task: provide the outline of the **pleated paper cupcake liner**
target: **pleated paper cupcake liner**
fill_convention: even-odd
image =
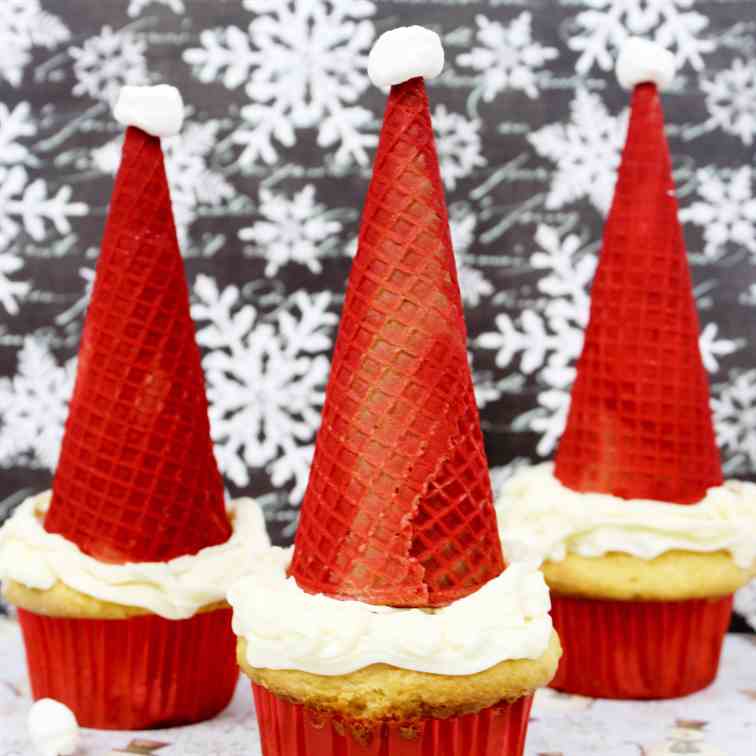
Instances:
[[[512,703],[491,707],[474,714],[444,719],[427,718],[405,722],[377,722],[373,725],[346,719],[287,701],[252,683],[262,746],[264,756],[523,756],[532,696],[524,697]]]
[[[552,619],[561,639],[564,651],[557,674],[550,687],[569,693],[599,698],[626,699],[664,699],[684,696],[707,687],[716,677],[723,640],[730,622],[733,597],[672,602],[599,600],[552,595]]]
[[[235,638],[231,629],[231,609],[221,609],[200,613],[189,619],[173,621],[152,614],[119,620],[76,619],[45,617],[19,608],[18,614],[23,633],[33,699],[49,697],[65,703],[75,714],[81,726],[100,729],[146,729],[182,725],[209,719],[226,707],[232,697],[238,676],[235,654]]]

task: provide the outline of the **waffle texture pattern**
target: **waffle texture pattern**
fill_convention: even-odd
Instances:
[[[652,499],[687,505],[702,500],[708,488],[722,484],[722,471],[710,413],[708,380],[699,349],[699,325],[675,196],[661,104],[655,84],[641,84],[634,89],[628,135],[591,296],[590,318],[574,384],[567,425],[556,456],[555,474],[563,484],[577,491],[608,493],[628,499]]]
[[[77,544],[82,551],[105,562],[166,561],[228,540],[231,532],[224,505],[223,484],[213,455],[203,375],[190,310],[184,268],[178,246],[160,140],[132,126],[127,131],[121,166],[117,175],[80,349],[77,374],[45,528]]]
[[[299,525],[290,572],[304,590],[371,603],[398,606],[439,606],[471,593],[504,569],[480,424],[467,357],[465,325],[425,86],[420,77],[391,88],[362,220],[358,250],[349,279],[317,443]]]

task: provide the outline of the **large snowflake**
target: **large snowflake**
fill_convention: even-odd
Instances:
[[[211,277],[199,276],[194,287],[195,302],[191,312],[199,323],[198,341],[208,352],[203,361],[207,379],[211,423],[217,458],[222,471],[236,486],[247,486],[250,481],[250,469],[265,468],[276,488],[292,482],[291,503],[299,502],[305,490],[315,434],[319,424],[329,363],[324,353],[330,349],[336,316],[328,311],[332,297],[327,291],[313,296],[300,290],[266,318],[254,307],[242,302],[239,289],[231,285],[220,291]]]
[[[481,155],[480,120],[476,118],[470,119],[463,115],[451,112],[443,105],[438,105],[433,112],[432,121],[442,178],[447,189],[452,191],[456,186],[457,180],[467,177],[478,167],[485,165],[487,160]]]
[[[145,57],[146,43],[129,30],[114,31],[110,26],[104,26],[99,34],[86,39],[81,47],[70,47],[69,52],[74,61],[73,69],[77,82],[72,91],[75,95],[86,96],[112,103],[123,85],[139,85],[149,83]]]
[[[726,178],[723,170],[707,167],[696,172],[697,191],[701,199],[680,211],[680,218],[702,227],[705,244],[704,252],[707,257],[716,259],[723,253],[726,247],[730,243],[744,247],[756,260],[756,199],[752,192],[752,168],[746,164]]]
[[[29,467],[53,469],[57,459],[75,374],[75,358],[61,365],[55,359],[46,342],[34,336],[27,336],[19,353],[16,376],[0,378],[0,465],[7,467],[21,465]]]
[[[369,18],[375,12],[375,4],[367,0],[245,0],[244,6],[256,14],[246,33],[237,27],[204,31],[200,36],[201,47],[188,49],[183,56],[203,82],[220,80],[231,89],[244,85],[250,102],[240,110],[245,124],[234,133],[234,140],[244,148],[240,158],[241,165],[250,166],[260,161],[272,164],[278,157],[278,146],[291,147],[296,143],[298,130],[316,128],[319,147],[335,149],[334,160],[339,165],[368,163],[367,149],[376,143],[377,135],[371,132],[373,113],[357,104],[369,84],[366,72],[368,51],[374,36],[374,27]]]
[[[706,94],[706,105],[711,117],[710,122],[713,126],[720,127],[726,132],[739,137],[745,145],[750,146],[756,136],[756,68],[752,62],[736,59],[730,68],[719,72],[712,80],[703,80],[700,85]]]
[[[556,167],[545,205],[550,209],[559,208],[585,196],[603,215],[608,211],[616,178],[616,173],[627,130],[627,110],[616,116],[610,115],[599,97],[582,88],[577,90],[571,105],[571,116],[569,124],[557,123],[545,126],[527,137],[537,152],[555,162]]]
[[[27,281],[13,280],[7,276],[15,274],[24,266],[22,258],[9,249],[0,249],[0,305],[11,315],[18,313],[18,299],[23,297],[29,292],[31,285]]]
[[[558,57],[558,49],[541,45],[532,38],[532,15],[524,11],[507,25],[489,19],[482,15],[476,15],[477,30],[476,39],[479,45],[457,56],[457,63],[461,66],[471,68],[479,73],[476,90],[485,102],[490,102],[501,92],[508,89],[520,90],[533,99],[538,95],[538,78],[542,73],[541,69],[549,61]]]
[[[290,261],[304,265],[313,273],[320,273],[322,269],[321,258],[328,255],[341,254],[339,239],[342,225],[325,206],[316,202],[314,185],[307,185],[291,198],[263,187],[259,193],[259,214],[263,217],[251,226],[241,229],[239,233],[240,240],[254,243],[253,252],[266,259],[265,276],[273,276]]]
[[[753,473],[756,469],[756,370],[750,370],[730,374],[728,382],[720,385],[714,384],[713,389],[712,407],[714,414],[719,446],[729,457],[727,464],[729,473]]]
[[[32,55],[31,50],[35,47],[51,48],[68,39],[70,35],[68,30],[57,16],[42,10],[39,0],[3,0],[0,4],[0,79],[5,79],[16,87],[21,83],[26,65],[30,62]]]
[[[575,363],[582,349],[584,331],[587,326],[590,306],[589,289],[596,266],[596,254],[575,234],[567,234],[562,239],[554,228],[541,224],[536,231],[535,240],[539,248],[530,258],[533,269],[544,271],[536,286],[544,297],[543,304],[524,308],[516,318],[501,312],[495,319],[496,331],[483,333],[477,340],[477,346],[496,351],[495,363],[498,368],[511,370],[516,362],[522,374],[534,376],[539,387],[538,406],[518,416],[513,423],[513,430],[534,432],[540,435],[536,453],[546,457],[553,451],[563,431],[569,405],[570,391],[575,375]],[[705,366],[711,372],[718,370],[719,358],[735,351],[740,343],[718,337],[717,325],[710,322],[702,331],[700,345]]]
[[[680,67],[688,63],[699,71],[703,66],[703,55],[714,50],[714,41],[702,36],[708,24],[708,17],[693,10],[694,0],[582,0],[582,5],[586,8],[574,17],[574,32],[568,40],[568,47],[581,53],[576,66],[577,73],[584,75],[595,65],[606,71],[614,67],[618,49],[626,38],[631,35],[649,37],[674,52]]]
[[[200,123],[188,122],[177,136],[161,139],[170,186],[172,203],[178,235],[183,247],[189,238],[189,227],[206,209],[219,207],[234,198],[236,193],[225,174],[214,166],[214,157],[221,127],[219,121],[211,119]],[[92,151],[92,162],[101,171],[114,175],[119,167],[122,138],[110,142]]]

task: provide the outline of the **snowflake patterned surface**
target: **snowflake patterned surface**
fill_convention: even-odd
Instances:
[[[756,197],[753,193],[753,179],[751,167],[746,165],[740,168],[729,176],[723,172],[718,172],[711,167],[706,167],[697,171],[697,191],[701,198],[679,212],[681,220],[688,221],[702,228],[705,242],[704,253],[707,257],[717,259],[729,246],[745,248],[756,261]]]
[[[335,148],[334,158],[337,163],[368,163],[367,149],[377,143],[377,135],[371,131],[372,113],[357,103],[369,84],[366,72],[367,55],[374,36],[374,29],[369,17],[374,14],[375,4],[366,0],[246,0],[245,7],[260,14],[249,25],[247,34],[237,27],[203,32],[201,36],[202,47],[186,50],[185,61],[196,67],[198,78],[206,82],[222,79],[226,87],[235,88],[246,82],[245,90],[251,102],[240,111],[245,123],[234,136],[235,141],[244,146],[239,162],[249,166],[260,160],[271,164],[278,156],[278,147],[293,147],[298,129],[318,127],[318,145],[329,150]]]
[[[501,92],[507,89],[520,90],[533,99],[538,93],[538,80],[548,62],[558,57],[558,49],[544,46],[533,39],[532,30],[532,14],[524,12],[507,25],[490,20],[484,15],[476,15],[476,41],[479,45],[457,56],[457,65],[479,71],[480,77],[476,90],[485,102],[490,102]]]
[[[442,178],[448,191],[456,188],[457,181],[470,175],[476,168],[486,165],[486,159],[481,155],[480,120],[476,118],[470,119],[463,115],[451,112],[442,104],[433,109],[432,122]]]
[[[752,63],[747,63],[741,59],[736,59],[730,68],[720,72],[711,80],[704,79],[701,86],[706,95],[706,105],[711,115],[712,123],[728,133],[739,137],[746,146],[752,145],[756,136],[756,69]]]
[[[280,268],[290,262],[305,265],[312,273],[319,273],[323,270],[320,258],[325,255],[341,253],[338,237],[343,225],[330,214],[325,207],[315,201],[315,186],[308,185],[290,198],[265,188],[260,189],[259,213],[264,218],[255,222],[252,226],[241,229],[238,236],[242,241],[254,243],[253,251],[267,260],[265,276],[274,276]]]
[[[581,74],[587,74],[595,64],[606,71],[613,68],[617,52],[623,41],[630,35],[651,37],[659,44],[675,52],[679,67],[689,63],[694,69],[701,69],[704,64],[703,56],[714,50],[714,42],[707,37],[708,16],[693,10],[694,0],[579,0],[579,5],[586,7],[573,19],[577,31],[569,40],[569,48],[581,53],[575,69]]]
[[[607,213],[612,196],[621,152],[627,132],[627,110],[616,116],[610,115],[599,96],[584,89],[578,89],[571,105],[571,121],[566,124],[559,123],[545,126],[529,136],[529,141],[538,153],[554,161],[556,167],[552,184],[547,196],[546,205],[550,208],[560,208],[583,197],[587,197],[596,209],[603,214]]]
[[[200,345],[212,351],[204,358],[212,430],[218,462],[223,473],[238,487],[249,484],[250,469],[269,467],[272,483],[278,488],[293,482],[290,499],[297,502],[304,494],[315,435],[319,424],[329,363],[324,354],[332,345],[332,331],[337,319],[329,310],[331,295],[326,292],[315,295],[297,291],[268,318],[263,318],[254,307],[241,301],[239,289],[233,285],[219,291],[213,279],[199,275],[194,287],[195,302],[191,311],[199,326],[197,337]]]

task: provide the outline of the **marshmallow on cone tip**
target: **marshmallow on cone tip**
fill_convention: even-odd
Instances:
[[[605,228],[602,248],[592,289],[590,316],[573,390],[567,424],[556,457],[555,474],[565,485],[577,491],[609,493],[628,499],[651,499],[686,505],[701,500],[709,487],[722,484],[722,472],[710,412],[708,379],[699,350],[699,325],[675,196],[661,104],[655,83],[640,83],[634,88],[627,140],[622,157],[613,201]]]
[[[191,316],[184,268],[178,246],[160,140],[135,127],[128,128],[115,184],[79,353],[76,380],[44,528],[77,544],[82,551],[105,562],[165,561],[227,540],[231,533],[225,510],[223,486],[213,454],[203,374]]]
[[[418,76],[391,89],[363,214],[358,250],[350,275],[307,492],[303,502],[290,573],[305,591],[375,604],[422,607],[443,605],[474,591],[504,569],[484,448],[466,350],[466,332],[424,82]]]
[[[121,88],[118,99],[113,110],[114,118],[124,126],[135,126],[154,136],[167,137],[178,134],[182,127],[184,111],[182,98],[178,89],[168,85],[159,85],[155,86],[125,86]]]
[[[629,37],[624,43],[619,54],[616,67],[616,75],[621,86],[627,89],[632,89],[639,84],[646,83],[653,83],[662,91],[670,85],[674,78],[676,70],[676,62],[673,54],[658,44],[646,39],[635,37]]]

